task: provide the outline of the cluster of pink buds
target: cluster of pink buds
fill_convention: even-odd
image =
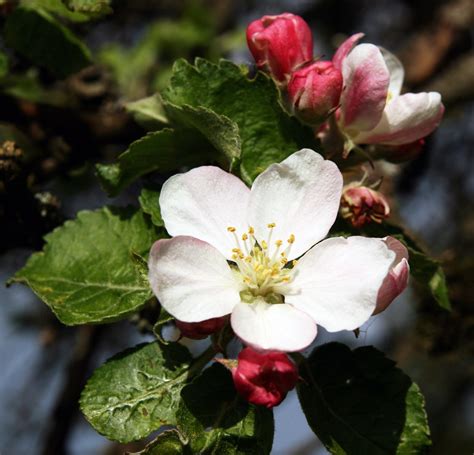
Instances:
[[[301,121],[318,127],[318,133],[329,156],[341,155],[345,158],[353,150],[363,145],[378,146],[376,156],[394,162],[405,161],[417,155],[423,146],[420,141],[437,127],[444,113],[440,94],[436,92],[400,95],[404,76],[403,66],[393,54],[372,44],[356,44],[364,35],[358,32],[341,44],[331,61],[314,61],[312,55],[312,36],[309,26],[302,18],[292,14],[285,13],[277,16],[265,16],[251,23],[247,29],[247,42],[259,68],[269,73],[277,82],[288,101],[293,112]]]
[[[280,87],[286,91],[290,105],[301,121],[313,125],[323,122],[338,105],[343,85],[343,79],[341,71],[335,67],[331,61],[313,61],[313,42],[311,30],[308,25],[301,17],[288,13],[275,16],[266,16],[252,22],[247,29],[247,40],[249,48],[259,68],[269,73],[278,83]]]

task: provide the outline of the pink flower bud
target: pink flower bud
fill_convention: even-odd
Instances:
[[[177,320],[175,322],[177,327],[180,331],[182,336],[185,337],[198,340],[199,339],[203,339],[216,332],[222,328],[226,324],[228,320],[228,316],[224,316],[222,317],[214,318],[198,322],[193,323],[189,323]]]
[[[271,408],[281,403],[286,396],[287,392],[295,387],[299,377],[296,365],[292,362],[286,354],[279,352],[259,353],[248,347],[240,352],[238,356],[238,366],[232,370],[234,383],[238,393],[251,403]]]
[[[342,217],[350,222],[355,228],[360,228],[372,221],[380,223],[390,215],[390,207],[383,194],[370,188],[362,186],[349,185],[343,189],[340,212]]]
[[[288,93],[290,101],[294,108],[296,114],[301,120],[310,124],[316,124],[325,120],[332,110],[336,108],[339,102],[343,84],[343,79],[341,71],[335,68],[331,61],[318,61],[294,72],[291,77],[288,87]]]
[[[259,68],[269,72],[276,80],[283,83],[287,82],[293,70],[312,59],[313,45],[311,30],[308,25],[301,17],[288,13],[275,16],[264,16],[260,19],[253,21],[247,28],[247,42],[250,50]]]
[[[411,143],[395,146],[389,146],[381,147],[378,156],[390,162],[395,163],[399,163],[411,160],[417,157],[422,151],[425,145],[425,139],[421,138]]]
[[[408,251],[404,245],[393,237],[386,237],[384,240],[390,250],[394,251],[396,256],[392,264],[392,266],[384,280],[378,294],[376,307],[373,313],[375,315],[385,310],[395,298],[403,292],[407,285],[409,276]]]

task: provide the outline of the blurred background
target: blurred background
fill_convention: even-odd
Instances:
[[[445,118],[418,158],[402,166],[386,165],[384,189],[389,192],[396,218],[436,257],[444,261],[453,307],[451,314],[443,310],[418,289],[412,286],[386,311],[366,324],[357,340],[352,333],[328,334],[321,329],[315,345],[338,339],[352,346],[373,344],[389,356],[418,383],[425,396],[433,440],[432,454],[472,455],[474,448],[474,323],[473,256],[474,204],[474,2],[470,0],[294,0],[285,1],[175,0],[112,1],[113,13],[95,21],[67,23],[92,51],[94,64],[67,78],[58,78],[9,52],[2,37],[0,47],[9,58],[7,73],[0,58],[0,185],[0,281],[5,282],[42,243],[42,236],[82,209],[94,209],[106,204],[136,203],[137,188],[132,187],[117,199],[107,198],[94,176],[94,163],[111,160],[144,132],[123,109],[123,104],[154,93],[167,85],[172,62],[179,57],[229,58],[238,63],[253,64],[245,42],[245,26],[262,15],[290,12],[303,16],[314,30],[315,54],[331,57],[338,44],[348,35],[361,31],[366,34],[364,40],[388,48],[399,56],[406,68],[405,91],[440,91],[446,108]],[[78,411],[77,400],[84,383],[94,369],[117,351],[153,337],[140,333],[140,318],[108,326],[64,327],[57,322],[50,310],[26,288],[18,285],[0,288],[0,398],[0,454],[122,454],[125,448],[96,434]],[[275,410],[276,428],[273,455],[318,455],[327,453],[307,425],[294,393]],[[12,9],[12,2],[0,0],[1,22],[5,22]],[[2,142],[14,133],[18,147],[13,151]],[[141,449],[141,444],[126,446],[126,450]]]

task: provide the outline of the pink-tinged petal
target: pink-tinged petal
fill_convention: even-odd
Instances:
[[[294,235],[295,240],[288,255],[289,260],[300,256],[312,246],[326,236],[337,215],[342,189],[342,176],[336,165],[310,149],[304,149],[295,153],[280,163],[272,165],[256,178],[252,187],[249,205],[249,222],[255,229],[255,236],[260,243],[264,240],[268,240],[269,232],[268,224],[275,223],[268,248],[270,256],[275,249],[275,241],[282,240],[284,249],[290,236]]]
[[[384,48],[380,48],[386,64],[390,74],[389,98],[393,98],[399,96],[402,88],[404,77],[404,69],[402,64],[398,58],[393,54]]]
[[[238,232],[243,232],[247,230],[247,209],[250,190],[242,181],[233,175],[213,166],[203,166],[182,174],[175,175],[166,181],[162,188],[159,201],[162,216],[168,233],[173,236],[182,235],[188,235],[209,243],[218,249],[227,259],[231,258],[232,250],[236,245],[233,235],[226,230],[230,226],[235,227]]]
[[[311,316],[316,323],[324,327],[330,332],[356,329],[369,319],[375,309],[379,290],[395,257],[395,253],[389,249],[383,239],[378,239],[355,236],[345,239],[341,237],[328,239],[318,244],[302,257],[294,269],[296,274],[289,291],[285,296],[285,301]]]
[[[444,107],[441,101],[441,95],[436,92],[422,93],[415,94],[409,93],[397,97],[387,104],[382,118],[380,122],[372,131],[364,132],[354,138],[354,142],[362,144],[374,144],[397,145],[407,144],[415,141],[428,135],[439,125],[444,113]]]
[[[371,130],[379,123],[386,103],[390,78],[389,71],[379,48],[371,44],[360,44],[354,48],[343,62],[342,68],[344,87],[341,98],[341,124],[347,130],[362,131]]]
[[[179,320],[185,322],[198,322],[223,316],[230,313],[236,304],[240,303],[240,286],[225,258],[217,249],[207,243],[192,237],[179,236],[171,239],[158,240],[152,247],[149,259],[149,280],[154,293],[166,311]]]
[[[335,67],[340,70],[342,69],[342,62],[357,43],[364,35],[364,33],[358,33],[351,36],[342,43],[338,48],[332,60]]]
[[[306,314],[287,304],[268,304],[261,299],[253,303],[240,303],[233,310],[231,316],[231,325],[237,336],[247,345],[259,351],[275,351],[290,352],[302,350],[309,346],[316,336],[317,330],[314,321]]]
[[[392,250],[396,255],[388,274],[387,274],[379,291],[377,299],[377,304],[373,314],[377,314],[385,310],[395,298],[399,296],[405,289],[408,283],[410,269],[408,262],[409,256],[407,248],[399,241],[392,237],[386,237],[384,240],[390,250]]]

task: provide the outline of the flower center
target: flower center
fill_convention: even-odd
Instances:
[[[291,233],[284,246],[283,239],[272,240],[275,223],[267,224],[269,231],[267,239],[258,243],[254,235],[254,227],[249,227],[248,231],[239,236],[235,227],[230,226],[226,229],[233,235],[236,247],[232,249],[232,259],[237,266],[236,272],[244,285],[244,289],[241,293],[242,300],[246,302],[253,302],[256,297],[262,297],[269,303],[283,303],[283,291],[293,278],[293,269],[296,261],[288,261],[288,256],[296,237]]]

